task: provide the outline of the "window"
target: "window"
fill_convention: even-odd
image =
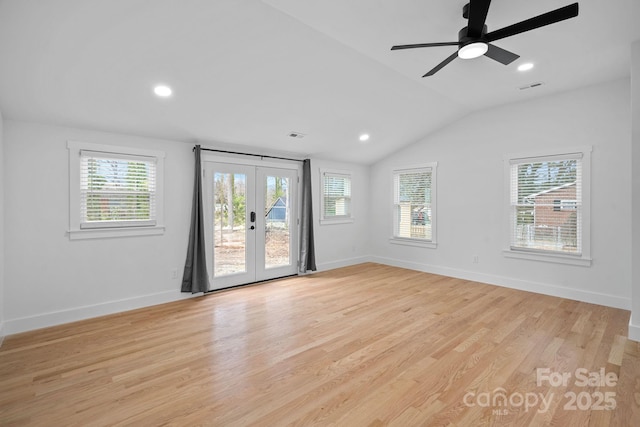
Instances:
[[[509,248],[506,255],[535,259],[544,259],[544,257],[555,257],[555,261],[584,265],[590,265],[589,228],[590,149],[582,149],[576,152],[556,153],[545,155],[509,157],[506,163],[509,189]]]
[[[393,204],[393,232],[392,243],[396,243],[435,247],[436,238],[436,217],[435,200],[436,162],[426,165],[413,168],[393,170],[393,189],[394,193]]]
[[[70,238],[110,237],[121,235],[159,234],[163,232],[162,221],[162,177],[164,153],[147,150],[130,149],[121,147],[69,142],[68,147],[70,151]]]
[[[352,222],[351,203],[351,177],[350,173],[337,171],[321,170],[321,185],[322,189],[321,206],[321,223],[337,223]]]

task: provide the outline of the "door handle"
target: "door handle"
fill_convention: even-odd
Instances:
[[[250,220],[252,223],[256,221],[256,213],[252,211],[250,214]]]

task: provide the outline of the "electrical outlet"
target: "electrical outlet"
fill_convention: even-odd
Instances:
[[[178,270],[179,269],[175,268],[171,270],[171,278],[174,279],[178,279]]]
[[[474,264],[478,264],[479,262],[479,256],[477,255],[473,255],[473,257],[472,261]]]

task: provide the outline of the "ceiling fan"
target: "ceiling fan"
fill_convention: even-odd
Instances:
[[[505,65],[509,64],[519,58],[519,55],[498,47],[490,43],[498,40],[538,28],[578,16],[579,4],[575,3],[491,32],[487,32],[486,19],[491,0],[471,0],[463,8],[463,18],[468,19],[468,25],[458,32],[458,42],[425,43],[393,46],[390,50],[398,50],[428,47],[449,46],[458,46],[458,50],[421,77],[431,76],[458,57],[465,59],[471,59],[484,55]]]

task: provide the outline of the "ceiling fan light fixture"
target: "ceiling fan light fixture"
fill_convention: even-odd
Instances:
[[[462,59],[471,59],[479,57],[485,54],[488,50],[488,44],[484,42],[475,42],[462,46],[458,51],[458,57]]]

